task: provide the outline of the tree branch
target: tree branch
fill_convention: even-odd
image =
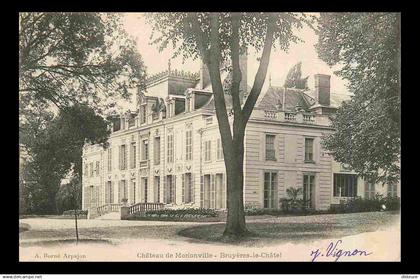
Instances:
[[[255,77],[254,83],[250,93],[243,108],[244,123],[248,121],[254,107],[258,98],[264,83],[266,75],[269,62],[270,55],[273,43],[273,39],[276,26],[276,19],[274,14],[270,14],[268,18],[266,38],[259,67]]]
[[[218,13],[211,13],[210,18],[211,25],[210,38],[211,45],[210,50],[210,54],[209,59],[207,64],[209,71],[213,92],[215,102],[216,112],[222,139],[223,143],[227,148],[231,148],[232,136],[230,126],[226,109],[226,105],[224,97],[224,92],[221,80],[220,73],[220,58],[221,54],[220,50],[219,33],[219,25],[220,25]],[[226,141],[226,137],[228,137],[229,141]]]

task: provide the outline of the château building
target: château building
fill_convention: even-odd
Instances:
[[[226,177],[220,136],[216,117],[212,90],[207,69],[203,64],[198,75],[170,69],[150,77],[147,81],[146,91],[138,93],[135,111],[130,111],[114,119],[107,149],[97,145],[85,145],[83,153],[83,208],[95,216],[100,208],[113,205],[115,209],[122,201],[131,205],[142,203],[161,203],[170,208],[195,207],[221,209],[226,208]],[[314,90],[306,90],[273,86],[262,92],[246,128],[244,166],[244,204],[262,208],[280,208],[281,198],[286,197],[286,188],[303,188],[303,196],[310,201],[308,206],[317,210],[325,210],[345,199],[357,196],[371,198],[376,193],[395,196],[400,194],[397,185],[376,185],[365,182],[352,171],[337,163],[321,145],[322,136],[332,132],[329,117],[345,99],[346,95],[330,93],[330,75],[318,74],[314,76],[315,85]],[[247,57],[243,56],[240,63],[242,72],[241,92],[249,92],[247,81]],[[229,84],[230,75],[223,71],[224,86]],[[225,94],[227,110],[232,108],[230,96]],[[241,98],[246,99],[246,93]]]

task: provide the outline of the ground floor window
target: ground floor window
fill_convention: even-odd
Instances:
[[[277,176],[277,172],[264,172],[264,208],[277,208],[277,191],[278,185]]]
[[[365,199],[373,199],[375,196],[375,185],[374,183],[370,183],[366,181],[364,186],[365,190],[364,188],[365,195]]]
[[[160,178],[159,176],[155,176],[154,179],[154,201],[158,203],[160,203]]]
[[[388,184],[387,187],[387,196],[390,197],[397,197],[397,184]]]
[[[109,204],[114,202],[113,184],[112,181],[107,181],[106,185],[105,194],[105,203],[107,203]]]
[[[122,180],[120,181],[119,182],[119,187],[118,198],[118,202],[123,202],[124,200],[128,200],[128,193],[127,189],[126,180]]]
[[[148,178],[141,178],[141,195],[140,199],[142,203],[147,203],[148,199]]]
[[[339,174],[335,173],[333,177],[334,181],[333,193],[334,197],[356,197],[357,195],[357,175],[353,174]]]
[[[168,204],[171,203],[176,203],[175,196],[176,198],[176,177],[173,175],[167,175],[166,178],[165,192],[164,195],[165,200],[164,202]]]
[[[315,206],[315,175],[313,174],[304,174],[303,177],[303,197],[305,205],[308,208],[314,208]]]
[[[193,188],[192,174],[190,173],[186,173],[182,175],[182,202],[184,203],[188,203],[193,202],[193,198],[194,196],[193,192],[194,186]]]
[[[200,205],[202,208],[206,208],[219,209],[226,208],[226,185],[223,173],[219,173],[217,174],[208,174],[201,177],[200,190]]]
[[[134,179],[131,180],[130,193],[130,202],[134,204],[137,202],[137,197],[136,199],[137,194],[137,190],[136,187],[137,189],[136,180]]]

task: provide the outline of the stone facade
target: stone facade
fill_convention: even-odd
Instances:
[[[199,75],[170,70],[154,76],[149,80],[146,92],[138,94],[136,110],[115,118],[107,150],[97,146],[85,146],[83,154],[83,210],[92,209],[105,204],[151,202],[164,203],[168,208],[189,207],[199,207],[221,209],[226,208],[226,177],[219,131],[215,113],[213,96],[207,70],[203,66]],[[384,194],[399,195],[399,187],[381,186],[369,186],[354,173],[340,166],[321,146],[321,136],[332,132],[328,115],[333,113],[343,100],[342,95],[330,93],[329,76],[315,74],[315,88],[314,92],[271,86],[267,91],[262,93],[248,123],[245,138],[244,183],[244,199],[246,204],[258,207],[280,208],[281,198],[286,197],[286,189],[290,187],[304,188],[304,194],[313,209],[324,210],[350,196],[367,196],[372,190]],[[227,109],[231,110],[231,101],[226,94]]]

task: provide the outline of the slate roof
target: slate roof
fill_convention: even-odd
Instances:
[[[285,94],[285,110],[294,110],[298,106],[305,110],[309,110],[311,106],[315,105],[315,92],[312,90],[306,90],[291,88],[284,89],[284,87],[274,86],[270,86],[266,92],[260,97],[257,103],[256,107],[260,109],[273,110],[277,110],[282,108],[283,94]],[[340,94],[334,93],[330,93],[330,106],[336,108],[340,106],[342,102],[350,99],[349,95]]]

